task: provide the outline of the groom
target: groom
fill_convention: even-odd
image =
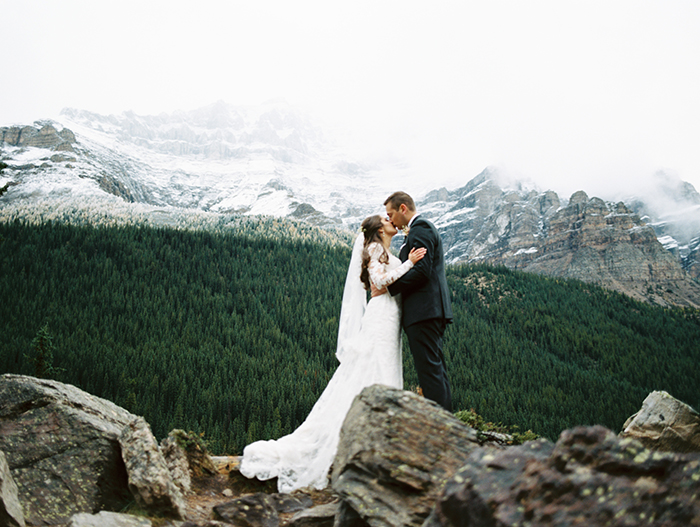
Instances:
[[[427,251],[425,257],[416,263],[412,269],[388,287],[389,293],[393,296],[401,293],[403,307],[402,324],[408,340],[422,390],[425,397],[436,402],[448,411],[452,411],[451,390],[447,375],[442,345],[442,338],[447,324],[452,322],[451,302],[446,280],[443,250],[441,238],[433,224],[417,214],[413,199],[404,192],[395,192],[384,201],[388,217],[395,227],[402,229],[408,226],[408,233],[399,255],[401,262],[406,261],[411,247],[425,247]]]

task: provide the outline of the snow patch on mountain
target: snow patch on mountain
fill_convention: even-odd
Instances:
[[[129,201],[229,214],[288,216],[303,211],[313,213],[319,222],[353,228],[368,214],[382,212],[384,199],[406,175],[407,167],[399,162],[383,164],[358,157],[352,159],[343,149],[299,112],[278,101],[255,107],[234,107],[221,102],[193,111],[142,117],[131,112],[107,116],[71,109],[62,111],[60,123],[52,123],[56,128],[69,127],[77,138],[75,159],[67,164],[51,162],[51,151],[32,148],[5,148],[3,155],[21,180],[21,188],[15,189],[16,195],[35,196],[59,190],[94,196],[105,191],[114,193]]]

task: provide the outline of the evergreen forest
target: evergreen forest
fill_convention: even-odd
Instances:
[[[0,332],[0,373],[18,373],[53,378],[76,386],[145,417],[159,440],[175,427],[201,433],[214,454],[239,454],[248,442],[282,436],[300,425],[336,368],[335,345],[340,304],[350,250],[347,243],[328,243],[328,236],[266,236],[260,224],[248,232],[193,230],[137,225],[107,226],[72,225],[54,220],[32,225],[17,220],[0,224]],[[516,426],[555,440],[563,429],[579,425],[601,424],[617,432],[652,390],[662,390],[699,409],[700,311],[654,306],[583,282],[555,279],[487,266],[448,267],[455,319],[444,337],[455,410],[472,409],[492,422]],[[415,390],[418,382],[404,342],[405,388]]]

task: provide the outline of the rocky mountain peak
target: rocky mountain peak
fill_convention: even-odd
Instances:
[[[561,205],[560,199],[556,192],[549,190],[536,196],[539,211],[541,215],[548,216],[557,210],[558,210]]]
[[[576,192],[570,197],[569,202],[569,207],[575,207],[577,211],[583,211],[589,203],[589,196],[583,191],[581,190]]]
[[[537,273],[592,282],[623,292],[637,298],[663,303],[700,306],[700,286],[687,274],[678,258],[664,248],[652,227],[633,210],[622,202],[607,202],[582,190],[573,193],[565,205],[554,191],[539,192],[531,189],[505,190],[499,187],[492,173],[485,172],[460,189],[432,194],[420,204],[421,210],[433,219],[445,242],[447,259],[452,263],[487,263]]]

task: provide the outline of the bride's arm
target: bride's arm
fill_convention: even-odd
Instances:
[[[374,243],[367,248],[370,256],[370,261],[368,265],[368,269],[371,283],[377,290],[381,290],[396,281],[413,267],[414,263],[409,259],[392,271],[388,271],[388,264],[381,263],[380,258],[384,251],[380,244]],[[373,289],[372,296],[376,296]]]

